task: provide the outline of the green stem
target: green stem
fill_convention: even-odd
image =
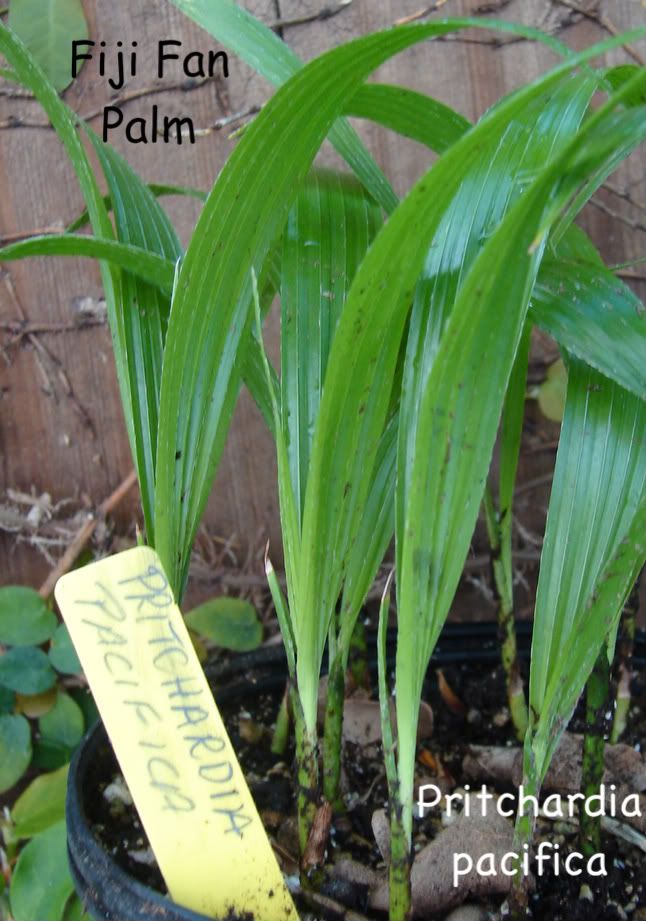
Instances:
[[[408,921],[411,915],[410,850],[410,838],[407,832],[402,801],[400,795],[400,788],[395,750],[396,746],[390,710],[390,699],[386,669],[386,638],[389,606],[390,602],[390,577],[385,588],[380,607],[378,630],[378,678],[380,711],[385,767],[389,796],[390,824],[390,847],[391,853],[389,873],[389,921]]]
[[[307,728],[299,698],[296,691],[292,688],[292,708],[294,717],[296,746],[297,802],[299,845],[301,857],[307,845],[317,809],[319,780],[318,773],[318,748],[316,730],[311,731]]]
[[[343,713],[345,693],[345,667],[344,656],[339,651],[332,661],[328,676],[327,695],[324,722],[323,763],[323,790],[325,799],[338,811],[343,805],[339,791],[341,768]]]
[[[501,646],[501,657],[506,679],[506,688],[510,713],[517,737],[520,741],[524,738],[528,724],[528,711],[519,664],[517,650],[517,639],[513,609],[505,605],[501,599],[498,610],[498,621]]]
[[[369,690],[371,685],[368,663],[368,653],[366,631],[365,626],[360,617],[356,617],[354,627],[352,632],[348,655],[348,665],[351,678],[355,687]]]
[[[271,747],[272,753],[281,756],[285,753],[289,739],[290,719],[290,709],[289,705],[290,691],[290,681],[288,680],[278,713],[274,730]]]
[[[639,600],[640,576],[636,582],[623,610],[620,628],[620,635],[617,652],[617,687],[615,699],[615,709],[612,729],[610,739],[613,744],[617,743],[624,733],[631,704],[631,684],[632,676],[631,667],[636,631],[636,623],[639,610]]]
[[[603,779],[605,743],[607,724],[606,714],[608,709],[610,686],[610,671],[607,646],[605,642],[586,685],[586,726],[583,743],[582,784],[581,792],[587,798],[598,794]],[[580,847],[583,854],[588,857],[599,852],[601,848],[601,817],[590,817],[583,808],[580,812]]]
[[[370,688],[370,678],[367,660],[367,644],[365,626],[356,616],[350,615],[349,620],[354,622],[351,638],[347,642],[347,633],[343,630],[336,632],[334,627],[330,630],[329,639],[330,667],[328,677],[328,685],[324,723],[323,769],[323,783],[324,797],[336,811],[343,811],[344,805],[339,791],[340,783],[342,747],[343,717],[346,687],[346,674],[356,687]]]
[[[408,921],[411,915],[410,849],[404,825],[402,805],[395,789],[389,783],[390,815],[390,846],[391,852],[389,874],[389,921]]]
[[[517,654],[517,639],[513,607],[513,596],[511,555],[511,527],[502,527],[488,486],[484,495],[484,509],[491,550],[491,564],[494,590],[498,604],[497,615],[502,664],[504,669],[509,710],[517,737],[521,742],[525,737],[528,725],[528,711]]]
[[[518,866],[510,896],[511,921],[524,921],[529,915],[528,909],[529,879],[520,872],[520,863],[526,850],[531,849],[533,842],[536,823],[536,816],[530,807],[517,815],[514,832],[513,851],[519,855]],[[523,787],[525,795],[538,798],[541,784],[536,764],[532,733],[529,730],[525,738],[523,765]]]

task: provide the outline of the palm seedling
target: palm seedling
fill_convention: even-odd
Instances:
[[[12,76],[33,91],[50,117],[79,176],[95,237],[86,239],[70,234],[54,240],[33,240],[3,253],[5,259],[45,252],[100,257],[119,380],[130,442],[140,482],[148,542],[157,548],[178,598],[186,582],[190,549],[209,490],[244,370],[267,418],[273,390],[263,384],[254,336],[249,336],[252,270],[267,281],[268,301],[272,291],[275,242],[281,234],[291,202],[333,120],[360,87],[363,77],[389,54],[423,38],[461,26],[451,22],[367,40],[362,61],[351,62],[352,48],[342,51],[346,74],[335,74],[336,60],[326,61],[304,79],[301,94],[311,96],[295,123],[292,117],[291,93],[271,101],[280,118],[261,117],[249,130],[212,190],[186,253],[182,254],[169,222],[149,191],[141,185],[122,159],[93,139],[108,185],[117,239],[75,126],[75,120],[15,38],[3,27],[1,47],[13,69]],[[360,504],[344,502],[351,517],[338,532],[339,553],[331,556],[323,594],[309,583],[305,592],[318,595],[316,603],[307,602],[306,649],[299,659],[299,695],[303,702],[306,749],[316,733],[316,690],[322,650],[359,520]],[[373,571],[363,552],[350,564],[346,607],[354,616]],[[358,162],[366,165],[384,205],[392,207],[393,195],[361,148]],[[389,536],[387,502],[374,501],[375,525],[385,533],[370,556],[379,562],[379,547]],[[319,70],[334,91],[322,108],[313,97]],[[312,558],[322,551],[318,536],[306,542]],[[311,489],[320,513],[323,494],[318,483]],[[387,478],[376,471],[375,482],[382,491]],[[287,504],[286,547],[292,537]],[[288,127],[276,148],[276,136],[281,127]],[[371,463],[361,489],[368,490]],[[307,529],[307,501],[303,513],[303,533]],[[386,473],[389,452],[382,448]],[[355,138],[341,127],[341,137]],[[242,187],[246,192],[243,203],[238,204]]]
[[[606,709],[608,662],[622,609],[646,555],[646,412],[643,373],[635,375],[630,391],[571,357],[566,408],[556,465],[537,594],[530,678],[531,721],[525,743],[524,783],[527,789],[538,791],[559,741],[589,676],[588,709]],[[596,794],[603,770],[603,735],[585,739],[583,779],[585,795]],[[581,814],[584,845],[598,851],[598,826]],[[520,844],[531,839],[531,817],[518,822],[517,831]],[[646,353],[643,329],[634,341],[637,355]],[[617,292],[617,280],[608,277],[606,292]],[[627,302],[633,300],[624,292]]]
[[[360,262],[382,222],[382,212],[359,183],[336,173],[314,170],[306,180],[286,221],[280,255],[281,343],[281,372],[279,381],[265,358],[267,390],[273,397],[274,416],[272,428],[278,447],[281,504],[285,514],[293,514],[297,529],[302,527],[312,445],[331,345],[348,290]],[[362,603],[392,532],[392,503],[383,497],[383,481],[392,482],[387,475],[380,476],[373,488],[375,494],[367,524],[370,529],[369,558],[350,559],[347,582],[353,594],[330,619],[329,644],[332,667],[326,707],[326,742],[324,752],[324,793],[331,802],[336,798],[339,772],[340,736],[345,671],[351,633]],[[275,604],[289,643],[294,629],[290,611],[296,592],[295,580],[299,577],[299,557],[288,540],[284,543],[290,607],[284,599],[268,558],[267,569]],[[305,734],[302,709],[297,694],[292,701],[296,720],[301,784],[306,791],[316,790],[318,783],[315,739]],[[313,796],[304,794],[300,804],[301,844],[304,849],[315,803]],[[295,661],[291,653],[289,659],[292,682],[296,682]]]
[[[606,174],[642,140],[643,113],[627,106],[642,76],[631,70],[632,85],[620,89],[594,118],[587,115],[593,91],[604,85],[605,74],[580,67],[608,44],[571,58],[538,82],[502,102],[447,153],[390,217],[358,269],[334,337],[312,445],[303,510],[296,510],[285,443],[279,444],[281,505],[290,592],[289,605],[277,601],[300,704],[310,766],[314,763],[317,685],[323,648],[342,589],[348,549],[355,544],[379,449],[392,410],[400,347],[413,299],[399,418],[397,553],[399,628],[397,679],[398,742],[397,777],[391,785],[393,833],[393,918],[407,911],[406,879],[409,853],[416,714],[425,668],[449,607],[467,550],[508,385],[515,384],[507,400],[512,421],[505,493],[513,479],[519,396],[523,386],[528,322],[539,322],[566,350],[623,387],[634,387],[633,368],[643,330],[640,318],[631,313],[632,342],[617,333],[626,316],[606,318],[599,299],[562,297],[566,284],[581,285],[566,262],[579,238],[570,221]],[[365,87],[345,104],[345,111],[366,114],[424,141],[438,109],[434,101],[398,89]],[[284,88],[305,96],[308,75],[322,74],[327,63],[341,64],[343,48],[310,64]],[[192,3],[188,12],[226,41],[207,9]],[[283,98],[280,91],[250,131],[260,132]],[[273,49],[258,65],[280,82],[287,73],[272,67]],[[407,44],[409,32],[401,29],[378,38],[384,42]],[[489,381],[487,400],[473,401],[481,379]],[[444,23],[425,28],[452,28]],[[557,294],[549,287],[558,278]]]
[[[340,579],[335,592],[329,593],[327,605],[320,618],[326,629],[312,662],[320,662],[321,647],[327,631],[330,663],[325,726],[324,792],[331,801],[337,798],[344,673],[351,634],[360,606],[379,561],[389,541],[396,443],[396,393],[391,404],[392,418],[381,439],[375,478],[361,521],[361,533],[354,539],[351,553],[344,549],[339,555]],[[286,432],[286,444],[282,447],[290,469],[281,471],[281,494],[284,520],[289,518],[288,506],[294,505],[298,531],[302,526],[308,455],[294,437],[294,427],[298,425],[300,442],[311,443],[322,377],[305,387],[307,372],[290,372],[289,356],[297,354],[301,360],[311,353],[309,344],[299,338],[299,330],[306,334],[313,324],[309,319],[289,330],[287,309],[283,304],[281,407],[282,423],[275,422],[276,429]],[[357,116],[371,118],[422,141],[441,154],[470,127],[464,119],[437,102],[401,88],[371,85],[362,87],[351,100],[346,111]],[[300,68],[300,61],[263,25],[227,1],[216,4],[177,4],[221,41],[228,45],[271,81],[279,83]],[[338,123],[330,137],[387,212],[393,208],[393,197],[382,177],[375,178],[375,169],[344,123]],[[289,529],[284,527],[290,609],[295,608],[297,543],[287,537]],[[304,283],[299,308],[308,318],[312,311],[326,317],[329,305],[321,304],[321,291],[313,296]],[[314,354],[321,368],[320,342],[314,336]],[[310,787],[315,783],[314,758],[310,758]],[[308,240],[316,239],[318,227],[308,226]],[[296,219],[287,223],[293,235],[299,229]],[[298,564],[305,570],[311,563],[306,554]],[[304,411],[297,408],[299,401],[305,408],[307,426],[300,423]],[[341,593],[339,612],[333,614]],[[302,456],[300,465],[295,458],[298,451]],[[310,392],[318,394],[313,405]],[[297,286],[287,284],[287,293]],[[320,665],[312,665],[317,675]],[[295,389],[291,380],[299,382]]]
[[[290,319],[289,294],[295,287],[288,274],[298,270],[298,248],[290,236],[298,233],[298,209],[287,224],[282,270],[287,298],[283,304],[281,405],[276,407],[274,429],[279,444],[280,492],[289,601],[287,605],[277,596],[275,579],[271,578],[297,689],[297,732],[302,784],[311,791],[303,799],[303,812],[307,802],[316,788],[316,710],[318,679],[325,640],[329,636],[331,668],[326,751],[326,792],[333,799],[336,792],[342,699],[342,682],[353,623],[391,533],[389,509],[395,446],[395,424],[372,434],[367,465],[348,472],[339,513],[330,521],[329,514],[339,512],[329,503],[328,481],[314,478],[317,431],[320,425],[319,396],[323,383],[327,344],[316,335],[310,343],[303,338],[313,326],[308,316],[323,317],[323,327],[335,328],[326,317],[334,317],[335,303],[321,306],[321,295],[335,287],[327,283],[304,305],[305,283],[298,304],[297,323]],[[281,43],[246,14],[228,2],[215,7],[202,4],[186,6],[187,12],[274,80],[294,71],[299,65]],[[350,112],[386,122],[403,122],[396,106],[406,101],[420,114],[417,96],[389,87],[365,87],[358,92],[362,79],[357,69],[345,92]],[[349,142],[348,126],[340,125],[330,135],[384,207],[390,210],[394,201],[384,180],[375,181],[375,168],[362,150]],[[464,120],[431,100],[425,107],[432,117],[426,126],[425,137],[436,136],[435,149],[445,149],[464,127]],[[408,32],[401,30],[379,39],[386,55],[389,41],[393,48],[457,26],[461,23],[443,23]],[[270,115],[263,112],[243,137],[241,148],[255,132],[264,140]],[[355,440],[348,436],[347,447],[339,442],[334,453],[343,463]],[[303,250],[300,259],[306,276],[313,254]],[[306,242],[316,242],[318,228],[309,223]],[[269,113],[279,112],[280,92],[266,108]],[[314,360],[314,379],[307,380],[310,353]],[[301,822],[301,843],[306,839],[308,821]],[[311,132],[304,132],[298,143],[304,148]],[[299,81],[294,77],[288,88],[293,96]],[[326,545],[329,551],[323,564],[320,555]],[[334,63],[321,59],[318,70]],[[298,126],[292,117],[289,130],[296,132]],[[345,284],[348,288],[353,276],[346,272]],[[387,400],[395,389],[389,382]],[[335,114],[344,111],[339,100]],[[271,385],[273,377],[270,370],[266,384]],[[362,253],[354,255],[356,265]]]
[[[382,223],[382,212],[359,183],[341,175],[314,171],[303,187],[289,215],[284,233],[281,269],[281,356],[280,397],[275,425],[275,438],[285,441],[278,451],[282,497],[291,489],[297,521],[302,525],[312,444],[331,345],[341,312],[357,267]],[[344,680],[352,631],[362,603],[392,533],[392,502],[384,494],[393,480],[388,462],[393,453],[386,448],[385,470],[372,487],[373,498],[365,520],[369,540],[359,541],[362,551],[361,559],[349,557],[345,581],[346,588],[339,612],[331,617],[328,638],[330,671],[326,704],[323,785],[326,798],[333,803],[338,797],[340,738],[344,696]],[[298,577],[298,559],[289,558],[286,569],[289,574],[288,595],[294,598],[294,578]],[[284,610],[284,602],[276,592],[277,582],[270,578],[277,608]],[[285,544],[286,557],[294,548]],[[287,471],[281,462],[287,458]]]
[[[392,845],[391,918],[404,918],[409,908],[408,874],[415,749],[414,726],[410,720],[431,653],[448,610],[466,554],[504,400],[506,381],[514,383],[519,363],[526,363],[525,324],[539,315],[572,359],[572,391],[581,402],[580,414],[589,426],[590,390],[605,392],[602,432],[568,441],[569,413],[564,428],[555,477],[537,601],[530,685],[530,720],[526,738],[525,787],[537,793],[558,741],[609,629],[615,621],[643,557],[639,516],[644,497],[643,471],[644,417],[643,371],[635,373],[646,343],[643,320],[628,292],[615,282],[610,289],[607,270],[597,263],[555,265],[560,245],[570,255],[580,249],[580,234],[568,225],[579,207],[616,164],[644,139],[644,112],[629,103],[643,76],[639,72],[594,115],[586,115],[592,88],[589,71],[542,97],[539,110],[560,129],[558,136],[546,134],[545,164],[522,171],[524,189],[505,203],[496,226],[465,272],[450,305],[451,315],[424,377],[419,371],[423,358],[404,377],[401,417],[410,405],[409,424],[401,426],[398,462],[397,557],[398,635],[396,677],[397,705],[397,760],[390,756]],[[464,140],[488,129],[525,94],[529,112],[546,88],[540,81],[497,106]],[[567,509],[555,509],[564,476],[574,477],[582,493]],[[603,338],[617,353],[601,368],[598,346]],[[610,434],[608,391],[617,390],[615,430]],[[517,831],[520,845],[528,840],[532,829],[520,818]],[[562,531],[557,553],[550,557],[553,527]],[[612,333],[597,308],[611,304]],[[595,326],[576,332],[576,315],[592,320]],[[489,395],[474,401],[479,381],[486,379]],[[600,492],[599,503],[588,502],[591,479]],[[618,356],[628,342],[624,324],[631,326],[630,355]],[[575,452],[598,452],[596,459],[582,462]],[[558,307],[568,307],[557,324],[549,314]],[[590,540],[603,519],[605,538]],[[546,615],[544,585],[553,587]],[[577,514],[586,520],[585,530],[576,533]],[[607,148],[601,139],[604,129],[614,136]],[[613,467],[614,451],[623,452],[620,467]],[[565,575],[576,586],[569,600]],[[445,288],[444,278],[438,271],[433,281]],[[562,336],[568,324],[573,335],[567,343]],[[517,132],[522,119],[516,117],[510,127]],[[593,355],[585,343],[597,338]],[[537,110],[528,124],[541,124]],[[512,314],[517,318],[514,333],[509,329]],[[540,128],[533,140],[540,148]],[[620,564],[610,563],[619,550]],[[575,375],[581,365],[585,381]],[[551,691],[546,711],[546,685]]]

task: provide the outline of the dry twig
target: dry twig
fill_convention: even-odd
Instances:
[[[261,109],[260,105],[254,104],[246,109],[235,113],[233,113],[216,120],[212,125],[205,128],[195,128],[194,133],[195,137],[205,137],[241,122],[259,113]]]
[[[615,274],[621,278],[634,281],[641,282],[646,281],[646,273],[637,273],[624,270],[618,270]]]
[[[449,0],[435,0],[437,1],[416,12],[405,17],[400,18],[394,22],[395,27],[408,24],[414,22],[434,13],[446,4]]]
[[[65,228],[62,222],[57,222],[56,224],[43,228],[39,228],[29,231],[21,231],[0,235],[0,246],[4,247],[10,244],[31,238],[32,236],[51,235],[57,235],[63,232]]]
[[[632,219],[613,208],[594,196],[589,203],[610,217],[624,224],[634,230],[646,232],[646,223],[639,220]]]
[[[37,363],[43,379],[43,389],[57,400],[60,394],[68,400],[84,427],[89,430],[93,438],[96,438],[96,432],[91,418],[88,412],[76,395],[61,362],[40,340],[36,333],[29,331],[24,334],[34,351]],[[17,294],[10,273],[5,270],[1,274],[7,290],[15,306],[20,318],[20,325],[26,328],[29,324]],[[3,347],[2,352],[8,364],[7,348]],[[18,340],[22,339],[22,335],[18,335]]]
[[[582,6],[573,0],[552,0],[552,2],[563,6],[580,15],[590,20],[595,22],[602,28],[611,35],[615,37],[620,34],[620,31],[609,18],[596,7],[588,8]],[[623,47],[627,54],[641,66],[646,66],[646,59],[629,44],[624,44]]]
[[[10,333],[12,338],[11,344],[24,337],[28,337],[32,335],[57,334],[79,331],[81,329],[99,326],[105,326],[105,322],[101,319],[89,317],[87,318],[81,318],[78,322],[57,324],[37,323],[25,323],[21,321],[0,321],[0,329]]]
[[[192,92],[211,82],[217,82],[217,77],[207,77],[196,79],[189,79],[173,84],[159,84],[125,92],[109,99],[106,104],[115,105],[121,107],[139,99],[164,93],[180,92],[187,93]],[[0,129],[22,128],[39,129],[48,129],[52,127],[49,121],[42,120],[36,121],[26,120],[18,116],[11,116],[4,121],[0,122]],[[89,122],[103,115],[104,104],[86,113],[76,116],[81,120]]]
[[[134,469],[123,481],[99,506],[95,513],[91,514],[81,527],[54,568],[50,572],[39,590],[40,595],[45,598],[50,596],[59,578],[68,572],[89,541],[99,522],[106,518],[120,503],[137,481]]]
[[[318,11],[313,13],[298,17],[285,19],[280,18],[270,23],[270,28],[275,31],[279,31],[286,28],[307,24],[318,21],[324,21],[334,17],[343,12],[352,2],[352,0],[341,0],[334,6],[324,7]]]

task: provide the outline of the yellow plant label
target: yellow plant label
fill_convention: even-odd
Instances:
[[[161,871],[174,901],[212,919],[239,915],[264,921],[297,921],[298,916],[182,618],[156,552],[139,546],[64,576],[57,584],[55,595]]]

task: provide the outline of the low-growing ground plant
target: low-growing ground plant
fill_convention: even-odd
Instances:
[[[12,868],[10,888],[4,875],[0,877],[0,917],[13,917],[20,921],[36,917],[63,917],[63,911],[82,913],[68,868],[64,815],[65,793],[69,760],[87,728],[93,724],[98,715],[91,696],[79,680],[81,668],[65,626],[61,625],[45,599],[27,586],[6,586],[0,589],[0,793],[4,794],[21,784],[25,787],[14,804],[0,816],[0,828],[5,856]]]
[[[42,770],[53,770],[67,763],[86,729],[95,719],[96,711],[86,690],[77,684],[81,668],[65,626],[60,624],[46,601],[33,589],[22,586],[5,586],[0,591],[0,792],[4,793],[15,785],[30,767]]]

